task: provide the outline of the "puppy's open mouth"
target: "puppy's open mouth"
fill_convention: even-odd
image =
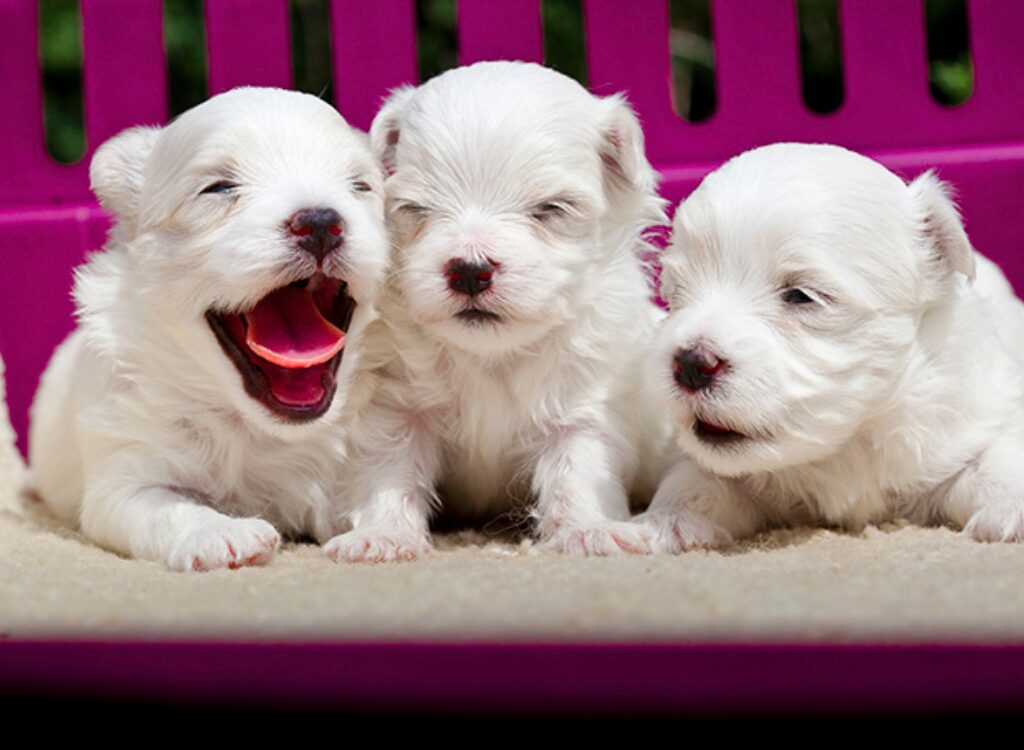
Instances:
[[[238,369],[247,393],[275,413],[291,421],[309,421],[322,415],[330,406],[336,387],[336,373],[343,354],[347,331],[356,302],[347,293],[347,283],[317,273],[312,277],[275,289],[244,313],[206,312],[206,318],[222,348]]]
[[[476,325],[481,325],[485,323],[495,323],[500,322],[501,318],[497,314],[484,310],[476,308],[470,308],[461,311],[454,316],[461,321]]]
[[[745,440],[749,436],[724,426],[707,421],[699,419],[695,422],[694,429],[694,433],[699,440],[706,443],[718,445],[733,444]]]

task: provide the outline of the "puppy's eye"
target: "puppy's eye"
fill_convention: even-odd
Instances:
[[[536,220],[542,222],[565,217],[569,215],[573,212],[574,208],[573,204],[567,201],[547,201],[532,206],[529,211],[531,217]]]
[[[799,288],[791,288],[786,290],[782,294],[782,299],[786,304],[793,305],[802,305],[813,304],[816,300]]]
[[[419,204],[403,201],[396,204],[394,208],[394,212],[414,218],[425,218],[431,210],[427,207]]]
[[[357,192],[372,192],[372,186],[368,182],[360,180],[352,181],[352,188]]]
[[[218,194],[231,193],[240,186],[237,184],[226,180],[223,180],[212,183],[203,189],[200,194]]]

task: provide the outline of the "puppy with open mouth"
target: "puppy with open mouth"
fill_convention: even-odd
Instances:
[[[629,496],[655,484],[659,441],[667,439],[667,428],[637,387],[636,371],[659,316],[642,265],[643,229],[664,219],[637,119],[622,97],[597,98],[566,76],[530,63],[492,62],[450,71],[418,87],[394,91],[371,126],[372,147],[391,172],[386,184],[389,220],[395,246],[394,269],[380,316],[390,336],[390,356],[379,366],[384,380],[364,423],[346,479],[353,529],[325,546],[332,558],[349,561],[411,559],[429,550],[428,521],[434,511],[472,522],[508,515],[507,526],[532,516],[540,539],[552,549],[588,555],[646,551],[649,540],[645,529],[629,522]]]
[[[852,528],[899,516],[921,524],[953,523],[978,540],[1024,540],[1024,307],[998,268],[972,249],[946,186],[929,172],[906,184],[875,161],[835,146],[778,144],[741,154],[710,175],[675,214],[672,245],[664,257],[664,294],[673,311],[659,330],[650,377],[676,421],[682,458],[666,477],[641,522],[656,535],[658,550],[672,552],[722,544],[770,526],[820,522]]]
[[[92,541],[127,556],[160,561],[175,569],[200,570],[264,563],[272,557],[282,533],[326,539],[336,534],[335,484],[344,458],[345,413],[364,390],[358,373],[359,341],[375,315],[375,297],[387,264],[388,245],[383,224],[382,173],[363,135],[351,129],[332,107],[313,96],[275,89],[244,88],[221,94],[189,111],[164,128],[134,127],[109,140],[94,155],[90,171],[93,190],[116,220],[107,246],[77,270],[75,288],[79,327],[57,350],[43,377],[31,412],[30,461],[34,487],[54,513],[80,526]]]

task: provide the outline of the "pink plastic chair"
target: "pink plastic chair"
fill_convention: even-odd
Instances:
[[[154,700],[224,700],[228,694],[240,702],[398,711],[439,708],[451,711],[728,712],[742,710],[754,696],[764,711],[1001,710],[1020,707],[1024,686],[1024,648],[1012,647],[706,645],[340,644],[97,644],[0,642],[0,689]],[[814,115],[802,104],[795,0],[712,0],[718,109],[708,123],[690,124],[675,115],[671,106],[668,13],[665,0],[583,0],[589,77],[596,93],[627,92],[645,123],[650,156],[663,175],[663,194],[674,202],[684,197],[710,169],[738,151],[777,140],[835,142],[871,154],[909,177],[932,165],[958,186],[969,231],[978,247],[1002,264],[1019,290],[1024,290],[1024,227],[1018,218],[1024,194],[1024,56],[1020,51],[1024,1],[971,0],[968,10],[976,89],[968,102],[951,110],[935,103],[928,92],[923,0],[839,0],[845,101],[833,115]],[[36,4],[30,0],[0,0],[0,165],[0,348],[6,361],[11,414],[23,448],[28,406],[49,354],[71,327],[71,268],[102,243],[108,223],[88,191],[87,158],[69,168],[52,162],[44,147]],[[85,126],[90,153],[104,140],[126,126],[167,120],[160,0],[83,0]],[[336,104],[353,124],[366,128],[387,89],[416,79],[414,0],[331,0],[330,9]],[[206,0],[211,94],[242,84],[292,85],[286,0]],[[540,0],[458,0],[460,62],[496,58],[542,60]]]
[[[1019,35],[1024,26],[1024,4],[1015,0],[977,0],[969,3],[970,44],[975,66],[975,90],[969,102],[952,109],[937,104],[929,94],[922,0],[843,0],[839,5],[846,100],[837,112],[823,116],[808,111],[801,100],[797,26],[793,0],[715,0],[712,7],[718,108],[708,123],[690,124],[676,115],[671,106],[668,10],[664,1],[587,0],[583,3],[589,76],[595,93],[627,92],[646,126],[650,158],[663,174],[663,194],[674,202],[686,196],[706,172],[734,153],[775,140],[832,141],[873,155],[909,176],[932,165],[958,186],[968,229],[977,246],[1003,265],[1019,289],[1024,288],[1024,233],[1018,219],[1024,193],[1024,64]],[[88,251],[101,246],[108,223],[88,191],[87,166],[92,151],[107,138],[130,124],[165,122],[167,98],[159,0],[83,0],[84,110],[89,155],[70,167],[54,163],[44,148],[36,3],[29,0],[0,0],[0,76],[5,94],[0,119],[0,253],[5,263],[0,285],[0,348],[6,361],[11,415],[24,447],[27,408],[50,352],[71,327],[70,270]],[[366,128],[387,89],[417,79],[414,1],[410,0],[331,0],[330,9],[336,105],[354,125]],[[206,4],[210,92],[216,93],[241,84],[292,85],[286,0],[219,0]],[[543,60],[540,0],[460,0],[457,6],[461,63],[493,58]]]

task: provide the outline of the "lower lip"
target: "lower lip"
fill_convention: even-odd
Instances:
[[[496,314],[481,310],[465,310],[455,315],[460,321],[479,324],[486,323],[496,323],[500,321],[500,317]]]
[[[279,400],[271,386],[272,369],[283,370],[280,366],[260,356],[245,342],[246,324],[240,314],[218,314],[208,310],[206,318],[222,349],[238,370],[247,394],[256,401],[261,403],[277,416],[291,422],[302,422],[315,420],[324,414],[332,403],[336,387],[336,374],[344,353],[344,348],[328,360],[309,368],[312,378],[318,374],[323,393],[317,402],[304,402],[295,403]],[[346,331],[356,304],[348,294],[347,285],[335,281],[330,311],[320,313],[328,316],[331,323]],[[303,282],[294,284],[316,292],[326,280],[318,274]]]
[[[694,424],[694,434],[703,442],[718,445],[736,444],[747,439],[747,436],[741,433],[706,422],[699,420]]]
[[[327,411],[332,401],[336,387],[335,378],[344,350],[335,355],[332,359],[320,366],[324,389],[324,394],[320,401],[310,404],[288,404],[280,401],[273,395],[267,382],[268,376],[261,368],[249,362],[246,352],[239,343],[227,333],[225,326],[213,313],[208,312],[206,316],[210,326],[222,349],[235,366],[242,379],[244,389],[253,400],[261,403],[277,416],[291,422],[303,422],[315,420]],[[272,362],[265,365],[272,366]]]

